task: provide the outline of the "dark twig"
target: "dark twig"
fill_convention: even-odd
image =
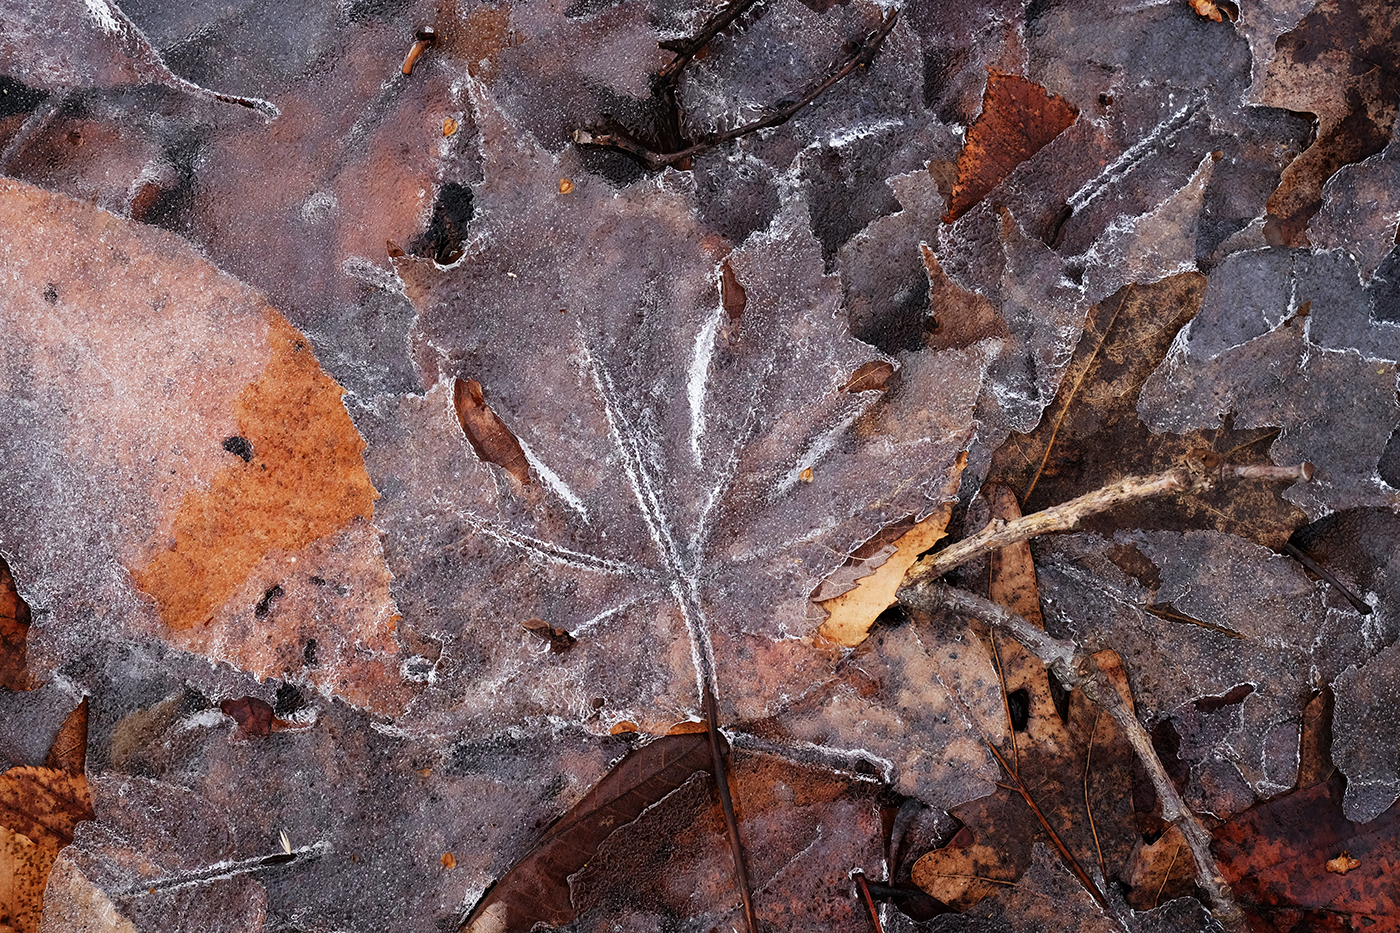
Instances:
[[[1244,930],[1244,919],[1227,882],[1219,869],[1210,850],[1211,837],[1197,816],[1185,804],[1153,748],[1151,738],[1127,703],[1091,655],[1083,654],[1072,641],[1053,637],[1022,617],[989,600],[939,583],[927,581],[904,585],[899,592],[899,601],[907,607],[927,612],[946,610],[979,619],[1013,637],[1043,662],[1067,689],[1081,688],[1085,696],[1110,715],[1124,733],[1152,781],[1162,807],[1162,818],[1178,826],[1195,861],[1197,883],[1205,894],[1216,916],[1230,930]]]
[[[740,894],[748,933],[760,933],[752,901],[751,889],[728,781],[728,775],[718,728],[719,722],[717,704],[713,690],[709,683],[705,683],[703,700],[713,759],[714,776],[719,795],[734,863],[736,883]]]
[[[1341,595],[1361,614],[1368,615],[1372,613],[1372,607],[1365,602],[1332,574],[1314,560],[1307,554],[1291,542],[1285,542],[1284,551],[1332,586]]]
[[[654,170],[683,161],[703,151],[761,130],[782,124],[857,69],[870,63],[897,21],[898,10],[891,10],[885,17],[880,28],[866,38],[859,49],[834,73],[799,97],[769,115],[725,132],[704,137],[692,145],[670,153],[656,152],[620,133],[593,134],[583,130],[576,130],[572,136],[576,144],[616,149],[637,158]]]
[[[672,43],[663,43],[663,47],[675,52],[676,57],[662,69],[657,77],[674,84],[681,72],[701,49],[753,5],[758,0],[732,0],[729,4],[715,16],[691,38]]]

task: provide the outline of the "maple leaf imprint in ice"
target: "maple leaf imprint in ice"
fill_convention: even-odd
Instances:
[[[856,369],[881,355],[847,333],[836,276],[826,276],[804,205],[793,196],[769,228],[736,248],[696,222],[688,177],[672,170],[619,191],[583,173],[571,149],[553,157],[517,131],[477,86],[471,87],[487,177],[476,193],[480,213],[463,259],[450,270],[409,262],[399,269],[420,312],[417,339],[436,354],[440,377],[423,398],[408,398],[371,432],[371,469],[385,495],[377,516],[386,532],[407,639],[442,645],[434,680],[406,721],[418,728],[449,731],[471,722],[499,727],[546,715],[605,728],[624,719],[659,730],[696,709],[696,678],[715,681],[727,716],[765,716],[805,666],[828,662],[807,640],[821,620],[807,600],[816,585],[880,527],[935,508],[972,430],[972,411],[994,343],[902,360],[902,383],[886,393],[843,391]],[[473,454],[452,412],[452,386],[456,378],[478,380],[486,402],[518,439],[531,473],[525,485]],[[519,623],[538,618],[578,636],[568,653],[553,655]]]

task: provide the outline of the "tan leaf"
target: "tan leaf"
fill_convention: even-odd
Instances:
[[[39,929],[40,933],[136,933],[135,926],[118,912],[114,904],[104,892],[90,881],[68,856],[60,855],[49,874],[43,902],[43,921]]]
[[[895,601],[895,595],[908,569],[920,555],[944,537],[967,456],[960,454],[938,497],[943,500],[934,512],[919,522],[895,543],[895,552],[872,572],[859,580],[854,589],[817,603],[830,614],[819,630],[819,635],[828,641],[846,647],[857,645],[865,639],[876,618]]]

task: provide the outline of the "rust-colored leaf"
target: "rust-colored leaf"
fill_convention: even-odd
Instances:
[[[1292,793],[1239,814],[1215,831],[1214,847],[1223,873],[1234,889],[1256,933],[1283,933],[1288,930],[1400,930],[1400,899],[1394,881],[1395,866],[1400,858],[1400,806],[1393,806],[1369,823],[1355,823],[1345,818],[1342,808],[1345,780],[1336,773],[1328,781]]]
[[[884,391],[889,388],[888,382],[895,373],[895,369],[892,363],[884,360],[874,360],[863,364],[854,371],[848,381],[840,387],[845,392]]]
[[[37,933],[47,878],[60,849],[71,843],[77,822],[94,818],[86,780],[83,775],[50,768],[19,767],[0,774],[0,929],[12,928],[17,933]]]
[[[531,851],[492,887],[460,928],[467,933],[524,933],[539,923],[557,926],[573,921],[576,911],[570,897],[569,876],[586,866],[603,841],[689,780],[695,773],[712,769],[710,738],[706,732],[664,736],[624,757],[594,788],[548,830]]]
[[[12,690],[27,690],[31,685],[31,679],[26,666],[27,640],[30,623],[30,611],[28,605],[19,595],[8,564],[0,556],[0,688]]]
[[[983,98],[982,111],[968,132],[966,145],[958,160],[958,174],[944,222],[952,222],[978,203],[1020,164],[1028,159],[1074,122],[1078,111],[1062,98],[1024,78],[992,71],[989,75]]]
[[[519,441],[485,400],[481,384],[475,379],[456,379],[454,387],[454,406],[464,434],[480,459],[501,467],[521,485],[529,484],[531,479],[529,466]]]
[[[562,652],[573,646],[577,639],[563,628],[554,626],[541,619],[531,618],[521,623],[522,627],[539,637],[550,642],[551,652]]]
[[[85,697],[66,719],[57,734],[44,763],[44,767],[83,775],[85,767],[88,735],[89,699]]]
[[[236,699],[226,699],[221,702],[220,709],[226,715],[234,719],[243,735],[251,737],[266,737],[272,733],[275,719],[273,706],[260,699],[249,696]]]

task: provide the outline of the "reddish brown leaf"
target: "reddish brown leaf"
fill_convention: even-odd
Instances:
[[[454,406],[461,426],[469,442],[481,460],[495,464],[503,469],[522,485],[530,483],[530,470],[520,443],[486,402],[480,383],[474,379],[457,379],[454,388]]]
[[[989,76],[983,98],[982,111],[968,132],[966,145],[958,161],[957,179],[944,221],[952,222],[978,203],[1020,164],[1028,159],[1074,122],[1078,111],[1062,98],[1026,79],[993,71]]]
[[[235,720],[241,733],[250,737],[265,737],[272,732],[275,719],[273,707],[261,699],[249,696],[238,699],[226,699],[219,704],[222,712]]]
[[[25,836],[39,844],[53,847],[54,852],[72,841],[74,829],[78,822],[94,818],[85,776],[49,768],[17,767],[0,774],[0,825]]]
[[[66,719],[57,734],[44,763],[44,767],[76,774],[84,774],[88,736],[88,715],[89,707],[88,698],[84,697],[82,701]]]
[[[461,928],[466,933],[505,933],[530,930],[537,922],[557,927],[575,918],[568,877],[585,866],[605,839],[686,782],[694,773],[711,770],[710,738],[706,732],[664,736],[628,755],[565,815],[548,830],[532,850],[492,887]]]
[[[1255,933],[1281,933],[1288,930],[1400,930],[1400,901],[1394,881],[1400,862],[1400,806],[1394,806],[1370,823],[1358,824],[1346,819],[1342,810],[1344,779],[1337,773],[1329,780],[1243,812],[1216,830],[1214,847],[1222,870],[1245,907]]]
[[[6,562],[0,557],[0,687],[11,690],[24,690],[30,687],[30,676],[26,667],[27,639],[30,623],[30,609],[17,592],[14,579]]]
[[[576,639],[564,629],[553,626],[541,619],[533,618],[521,623],[522,627],[541,638],[550,642],[552,652],[561,652],[566,650],[574,644]]]
[[[847,392],[884,391],[889,388],[888,382],[895,372],[893,364],[883,360],[874,360],[863,364],[854,371],[848,381],[840,387]]]
[[[747,292],[739,282],[730,263],[726,260],[721,266],[721,275],[720,284],[721,300],[726,316],[731,324],[737,323],[743,314],[747,305]]]

